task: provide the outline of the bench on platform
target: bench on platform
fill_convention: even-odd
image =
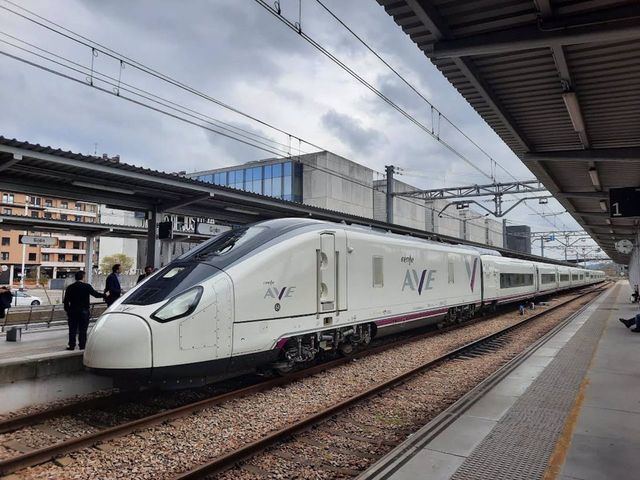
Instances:
[[[58,305],[38,306],[11,308],[6,311],[5,317],[0,319],[0,331],[4,332],[7,327],[25,327],[26,330],[31,326],[44,326],[49,327],[53,324],[64,324],[67,320],[67,315],[62,304],[56,304]],[[106,303],[101,302],[90,304],[90,315],[93,320],[101,315],[107,308]]]

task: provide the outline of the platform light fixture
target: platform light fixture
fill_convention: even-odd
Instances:
[[[575,92],[567,92],[562,94],[562,97],[570,117],[573,127],[576,132],[585,132],[585,126],[582,115],[577,96]]]
[[[600,200],[599,203],[600,207],[603,212],[607,212],[607,205],[605,201],[606,200]]]
[[[227,211],[244,214],[252,215],[257,216],[261,214],[259,213],[254,211],[246,210],[239,208],[230,207],[226,207],[225,210]]]
[[[119,193],[129,195],[133,195],[136,193],[132,190],[126,189],[123,188],[97,184],[79,181],[73,181],[72,185],[81,187],[90,188],[107,191],[115,193]]]
[[[592,183],[594,187],[598,190],[600,190],[601,189],[601,185],[598,172],[596,168],[597,167],[590,167],[588,172]]]

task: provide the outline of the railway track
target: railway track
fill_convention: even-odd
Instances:
[[[258,440],[226,453],[177,476],[172,480],[185,480],[211,478],[220,473],[236,467],[250,477],[268,477],[269,471],[257,465],[239,465],[270,449],[290,440],[296,441],[296,436],[322,424],[329,419],[344,414],[366,400],[405,383],[415,377],[450,361],[478,359],[503,349],[508,341],[506,337],[520,328],[582,297],[575,297],[498,331],[450,351],[411,370],[380,383],[347,399],[306,417],[293,424],[272,433]],[[296,448],[290,446],[271,455],[280,461],[280,471],[284,470],[282,463],[292,465],[284,471],[292,472],[304,465],[313,467],[315,478],[323,478],[321,470],[337,477],[349,478],[357,476],[360,472],[354,469],[333,465],[320,459],[301,453],[296,454]],[[391,448],[401,442],[388,436],[383,427],[375,427],[352,418],[347,420],[347,432],[337,431],[346,423],[337,420],[330,426],[320,432],[331,437],[341,436],[353,442],[380,444],[387,443]],[[367,458],[376,457],[365,450],[349,447],[349,449],[333,447],[329,449],[338,454]],[[309,435],[299,441],[308,449],[325,448],[324,443],[313,439],[314,435]],[[570,321],[586,307],[588,303],[551,330],[546,336],[556,332]],[[349,424],[356,427],[356,432],[378,430],[377,435],[362,436],[357,433],[349,433]],[[583,294],[600,293],[608,287],[602,286],[588,291]],[[228,478],[238,478],[237,472],[233,472]],[[513,360],[513,356],[507,355],[507,361]],[[411,432],[404,432],[407,437]]]
[[[298,380],[347,363],[354,359],[375,354],[396,347],[401,343],[415,342],[443,331],[438,331],[425,334],[396,342],[392,342],[357,353],[351,357],[338,359],[299,371],[283,377],[268,380],[246,387],[170,409],[84,435],[62,441],[55,444],[40,448],[0,461],[0,474],[6,474],[46,462],[55,458],[86,447],[92,446],[186,416],[204,409],[292,383]],[[78,412],[85,408],[97,408],[113,402],[113,397],[103,397],[84,402],[10,419],[0,423],[0,432],[7,432],[62,415]],[[323,420],[358,402],[363,396],[359,395],[335,405],[288,428],[267,437],[246,447],[255,452],[265,448],[278,439]],[[478,354],[479,350],[473,353],[473,349],[478,347],[477,342],[483,342],[485,347],[492,341],[490,337],[495,337],[567,304],[594,290],[579,291],[573,296],[508,328],[460,348],[458,354],[465,352],[471,355]],[[196,478],[210,469],[217,471],[227,468],[247,455],[245,449],[225,455],[224,459],[218,459],[202,471],[197,469],[180,478]],[[442,357],[430,362],[393,379],[391,383],[400,382],[425,369],[442,362]],[[378,391],[388,388],[389,381],[367,391],[366,396],[374,395]],[[120,399],[134,402],[137,394],[122,393]],[[490,317],[501,315],[498,313]]]

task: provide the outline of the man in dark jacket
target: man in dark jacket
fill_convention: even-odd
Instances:
[[[7,309],[11,307],[13,301],[13,297],[10,288],[2,286],[0,289],[0,318],[4,318]]]
[[[105,300],[108,306],[114,303],[121,295],[122,291],[118,275],[119,275],[121,267],[119,263],[112,266],[112,273],[108,275],[106,279],[105,290]]]
[[[68,286],[65,292],[63,303],[68,316],[69,334],[69,342],[67,350],[74,350],[76,343],[76,336],[78,336],[79,349],[83,350],[85,347],[90,316],[90,295],[97,298],[104,298],[104,295],[94,290],[90,284],[83,282],[84,276],[84,271],[78,271],[75,275],[76,282]]]
[[[144,273],[139,276],[137,280],[137,284],[141,282],[153,274],[153,270],[154,270],[152,266],[146,266],[144,270]]]

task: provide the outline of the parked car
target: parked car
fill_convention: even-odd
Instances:
[[[12,294],[14,298],[12,304],[15,306],[35,306],[43,304],[39,297],[33,296],[24,291],[14,290],[13,289]]]

